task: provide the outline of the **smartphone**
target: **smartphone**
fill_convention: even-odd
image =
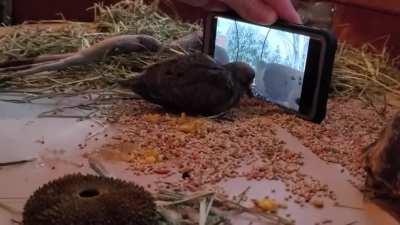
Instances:
[[[204,23],[203,52],[210,55],[218,62],[222,64],[238,61],[245,62],[252,66],[256,73],[252,88],[254,96],[282,107],[288,111],[292,112],[303,118],[316,123],[322,122],[325,118],[331,78],[337,43],[336,37],[328,31],[300,25],[285,23],[281,21],[269,26],[252,23],[241,18],[234,13],[210,13]]]

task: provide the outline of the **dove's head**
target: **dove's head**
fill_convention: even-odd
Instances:
[[[255,72],[251,66],[246,63],[242,62],[235,62],[224,65],[224,67],[232,72],[233,76],[241,85],[247,93],[249,97],[253,96],[251,88],[251,86],[255,77]]]

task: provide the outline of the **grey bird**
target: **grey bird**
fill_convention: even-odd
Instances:
[[[237,105],[242,96],[247,93],[250,97],[252,96],[251,85],[255,76],[255,72],[248,64],[241,62],[237,62],[221,65],[208,55],[201,53],[192,53],[194,54],[180,56],[152,65],[139,75],[130,80],[124,85],[147,101],[157,104],[168,110],[176,112],[184,112],[188,114],[194,115],[213,116],[227,112],[228,110]]]

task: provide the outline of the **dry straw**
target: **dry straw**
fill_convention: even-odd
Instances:
[[[111,6],[94,5],[92,9],[96,12],[95,25],[90,24],[61,21],[64,25],[56,28],[40,24],[35,26],[22,25],[10,28],[12,31],[0,36],[0,61],[10,60],[47,54],[74,52],[81,48],[87,47],[98,41],[110,36],[122,34],[148,34],[165,43],[178,38],[201,28],[198,24],[185,23],[171,18],[158,10],[157,4],[147,5],[142,1],[132,1],[126,0]],[[89,66],[69,68],[56,74],[38,74],[20,79],[0,80],[0,86],[3,92],[27,89],[32,93],[47,96],[51,93],[58,94],[62,93],[69,94],[80,94],[89,90],[108,90],[114,86],[114,81],[129,76],[162,59],[170,57],[176,54],[170,51],[154,54],[146,53],[142,54],[134,53],[127,55],[114,56]]]
[[[400,74],[398,58],[392,58],[387,50],[386,44],[381,51],[379,51],[369,43],[367,43],[358,48],[353,47],[345,43],[341,43],[337,52],[333,74],[332,86],[335,94],[342,96],[355,96],[360,98],[363,100],[388,97],[394,100],[400,98]]]
[[[14,27],[12,31],[0,37],[0,61],[18,58],[35,56],[43,54],[72,52],[90,46],[95,42],[110,36],[121,34],[150,34],[164,43],[200,29],[200,25],[186,23],[173,19],[158,9],[159,1],[153,1],[152,5],[147,5],[141,0],[134,1],[126,0],[110,6],[104,6],[96,3],[92,9],[95,13],[95,24],[74,23],[63,21],[64,26],[58,29],[41,26],[30,27],[25,25]],[[38,95],[43,94],[47,95],[54,93],[79,94],[88,90],[109,90],[114,88],[113,84],[116,79],[125,78],[141,70],[145,67],[158,61],[162,58],[172,57],[173,52],[163,52],[155,54],[133,54],[110,57],[106,60],[90,66],[70,68],[59,73],[29,76],[23,79],[0,80],[0,87],[4,90],[14,90],[28,89]],[[358,97],[365,100],[385,96],[393,100],[400,101],[400,72],[395,66],[398,60],[391,58],[385,47],[382,51],[377,51],[370,43],[356,49],[345,43],[341,43],[336,57],[332,85],[335,95]]]

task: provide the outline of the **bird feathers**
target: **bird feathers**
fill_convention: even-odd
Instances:
[[[201,53],[196,53],[190,55],[182,56],[156,64],[148,68],[141,76],[137,77],[132,86],[132,90],[148,101],[161,105],[167,108],[173,109],[190,113],[209,115],[217,114],[227,110],[238,102],[240,98],[246,90],[240,81],[235,78],[233,71],[217,63],[210,57]]]

